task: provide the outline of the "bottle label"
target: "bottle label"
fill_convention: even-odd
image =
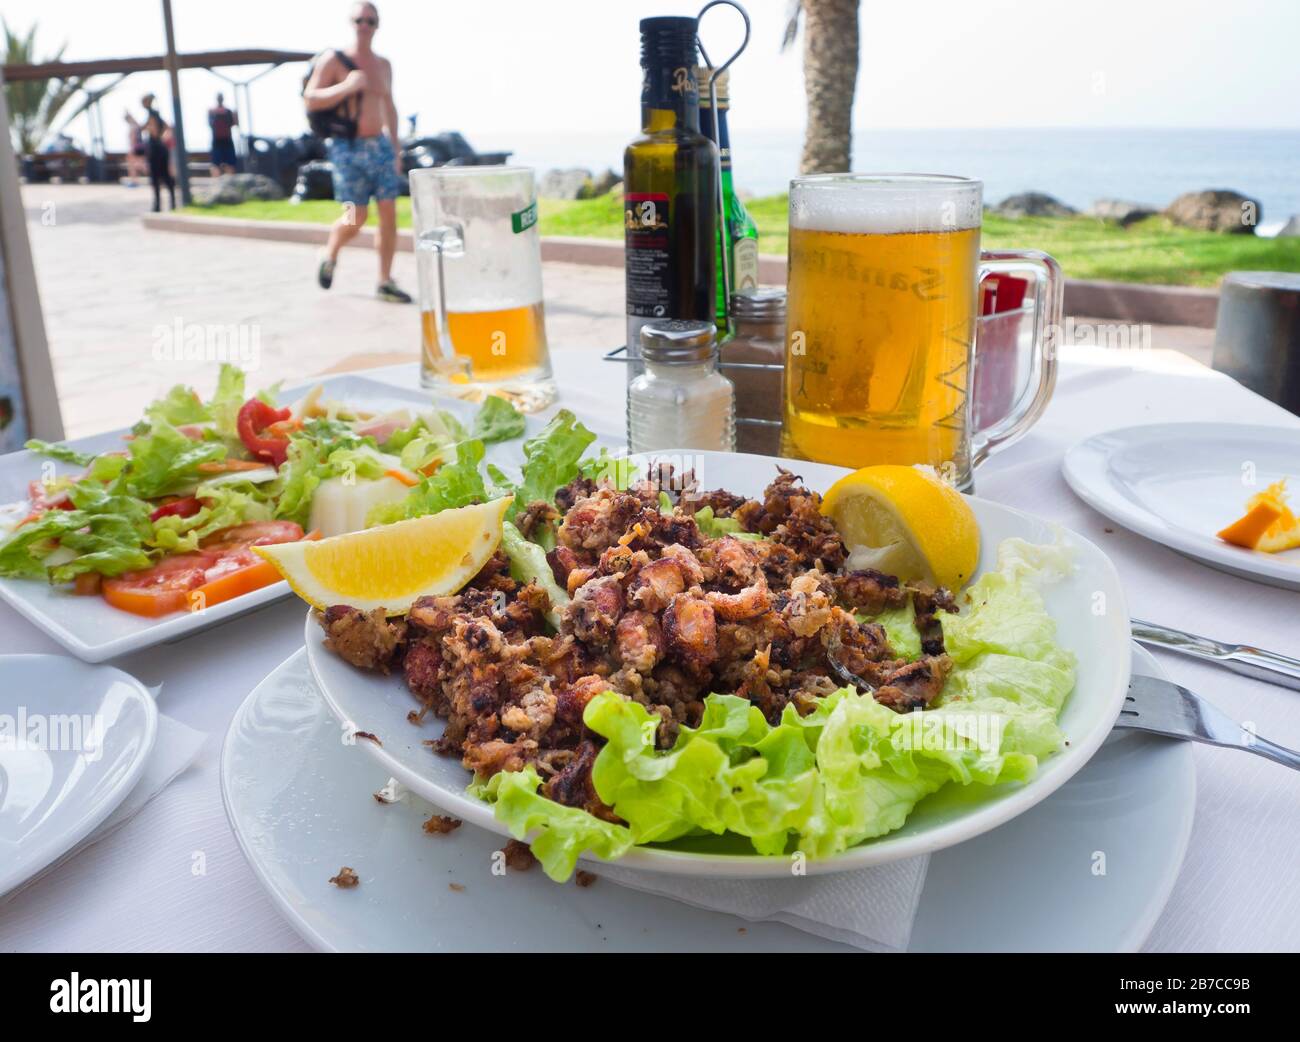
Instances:
[[[673,258],[671,249],[669,195],[661,193],[625,193],[625,242],[626,310],[628,315],[640,317],[675,317]]]
[[[518,234],[532,227],[537,223],[538,215],[538,206],[535,199],[529,206],[519,211],[512,213],[511,220],[513,232]]]
[[[758,246],[756,240],[743,236],[733,243],[733,262],[734,270],[732,274],[733,291],[757,288],[759,279],[759,269]]]

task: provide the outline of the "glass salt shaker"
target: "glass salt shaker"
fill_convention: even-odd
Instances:
[[[675,448],[728,451],[735,450],[734,389],[730,381],[717,370],[716,328],[711,322],[679,319],[659,319],[644,324],[640,331],[641,354],[646,369],[627,386],[627,428],[629,451],[636,453]]]

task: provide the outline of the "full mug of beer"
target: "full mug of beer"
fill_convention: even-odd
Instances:
[[[421,322],[422,384],[459,396],[479,400],[486,392],[504,395],[526,412],[542,408],[556,400],[544,323],[541,263],[533,170],[509,165],[412,170],[410,176]]]
[[[994,450],[1020,437],[1044,411],[1056,381],[1055,335],[1060,326],[1062,283],[1059,267],[1051,257],[1036,251],[981,252],[982,183],[953,176],[904,174],[831,174],[795,178],[790,189],[787,344],[782,454],[856,468],[873,464],[930,464],[962,491],[972,490],[972,469]],[[971,389],[979,281],[988,273],[1011,271],[1033,274],[1035,330],[1028,359],[1026,383],[1010,413],[985,430],[972,430]]]

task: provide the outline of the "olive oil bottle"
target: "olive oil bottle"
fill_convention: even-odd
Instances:
[[[696,33],[698,20],[688,17],[653,17],[640,21],[643,80],[641,108],[642,134],[625,149],[624,162],[625,259],[628,366],[629,380],[640,372],[639,329],[648,320],[663,318],[715,321],[718,153],[712,142],[700,132]]]
[[[716,137],[720,151],[721,178],[726,224],[719,228],[717,239],[717,261],[716,322],[720,332],[730,329],[729,304],[723,282],[721,251],[727,249],[727,261],[732,293],[757,289],[759,271],[757,226],[734,189],[727,113],[729,109],[729,73],[724,71],[717,78],[715,91],[717,100]],[[709,80],[712,72],[702,65],[696,72],[699,85],[701,131],[712,140],[715,135],[715,115],[711,107]]]

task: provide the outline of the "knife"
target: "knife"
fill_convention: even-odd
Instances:
[[[1241,675],[1300,691],[1300,660],[1247,645],[1229,644],[1137,619],[1132,619],[1132,637],[1141,643],[1182,653],[1194,658],[1215,663]]]

